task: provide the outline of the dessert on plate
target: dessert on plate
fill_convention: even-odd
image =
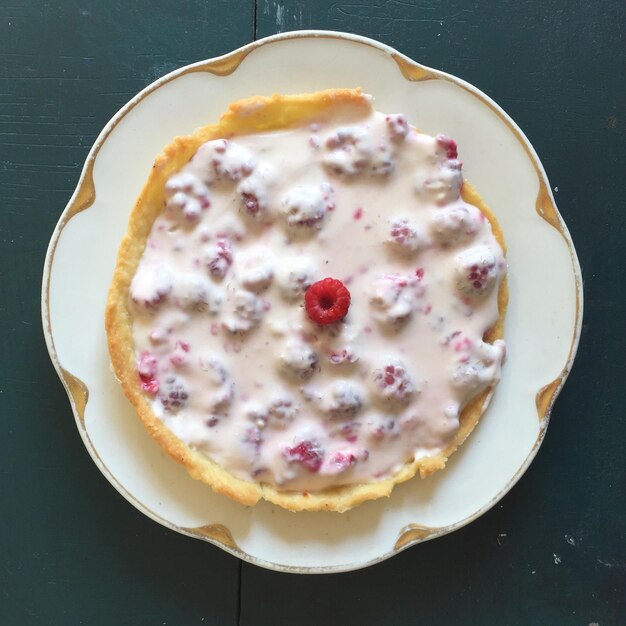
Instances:
[[[233,103],[218,123],[172,141],[157,159],[132,212],[120,249],[106,311],[106,328],[114,373],[152,437],[193,476],[247,506],[264,499],[291,510],[346,510],[366,500],[389,495],[395,485],[419,473],[423,478],[444,467],[448,458],[471,432],[489,403],[505,355],[503,324],[507,301],[505,246],[496,218],[463,176],[455,142],[444,135],[427,136],[411,126],[404,115],[375,112],[371,98],[357,89],[338,89],[293,96],[254,97]]]

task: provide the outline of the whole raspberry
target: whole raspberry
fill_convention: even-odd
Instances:
[[[349,291],[341,281],[331,278],[325,278],[311,285],[305,292],[305,305],[308,316],[313,321],[319,324],[329,324],[343,319],[347,314],[350,305],[351,297]]]

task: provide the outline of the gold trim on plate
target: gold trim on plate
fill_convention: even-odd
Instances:
[[[228,76],[235,72],[239,66],[252,50],[247,49],[237,51],[230,55],[225,56],[213,61],[208,61],[182,71],[181,75],[202,71],[207,71],[215,75],[223,77]]]
[[[242,552],[233,538],[231,531],[225,526],[221,524],[210,524],[191,528],[181,527],[181,530],[188,534],[198,538],[208,538],[229,548],[238,552]]]
[[[564,234],[562,224],[558,212],[544,181],[542,177],[540,177],[540,188],[538,193],[535,207],[538,214],[562,234]]]
[[[442,534],[445,530],[441,528],[434,528],[412,523],[408,525],[400,532],[399,536],[394,545],[394,550],[398,551],[412,543],[425,541],[435,535]]]
[[[81,380],[59,365],[59,369],[68,392],[70,394],[73,401],[78,418],[83,429],[85,428],[84,415],[89,396],[89,391],[87,385]]]
[[[94,153],[93,157],[88,160],[82,182],[74,199],[65,216],[65,224],[77,214],[93,205],[95,198],[95,187],[93,179],[93,170],[96,153]]]
[[[404,57],[396,53],[392,53],[391,58],[395,61],[404,77],[411,82],[417,82],[439,78],[434,71]]]
[[[539,419],[542,421],[548,418],[557,394],[564,381],[563,376],[560,376],[552,382],[546,385],[539,390],[536,396],[536,406]]]

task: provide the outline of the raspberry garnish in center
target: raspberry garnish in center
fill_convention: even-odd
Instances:
[[[313,321],[319,324],[328,324],[343,319],[346,315],[350,305],[351,297],[349,291],[341,281],[331,278],[325,278],[311,285],[305,292],[305,305],[308,316]]]

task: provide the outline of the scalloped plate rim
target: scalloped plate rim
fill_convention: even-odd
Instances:
[[[311,574],[355,571],[381,562],[413,546],[458,530],[483,515],[502,499],[518,481],[533,461],[544,439],[554,402],[562,389],[571,369],[580,340],[583,304],[582,273],[571,236],[557,206],[544,168],[533,146],[514,120],[490,97],[470,83],[453,75],[421,64],[388,45],[370,38],[338,31],[316,30],[302,30],[281,33],[251,42],[225,54],[192,63],[176,69],[155,80],[140,91],[115,113],[102,129],[88,153],[77,184],[53,231],[46,253],[43,270],[41,303],[44,338],[53,365],[67,393],[79,434],[94,463],[115,489],[131,504],[154,521],[175,532],[210,543],[245,561],[274,571]],[[397,62],[396,56],[413,67],[419,67],[438,79],[446,80],[461,86],[489,104],[521,140],[548,194],[559,223],[559,231],[563,237],[570,253],[575,284],[577,310],[568,358],[560,375],[550,384],[557,383],[543,416],[536,441],[524,461],[504,487],[489,501],[468,517],[444,527],[435,528],[424,537],[411,540],[365,562],[356,562],[334,566],[295,566],[272,562],[249,554],[235,546],[230,546],[219,540],[194,532],[193,528],[180,527],[163,518],[135,499],[109,470],[99,457],[81,420],[75,398],[65,377],[66,372],[60,362],[55,348],[49,309],[49,288],[54,253],[63,229],[75,214],[92,206],[93,198],[77,211],[73,211],[77,198],[83,189],[99,150],[119,121],[137,104],[156,89],[191,71],[211,71],[206,66],[241,55],[242,59],[258,47],[276,42],[303,38],[334,38],[359,44],[364,44],[384,52]],[[399,539],[404,529],[400,529]]]

